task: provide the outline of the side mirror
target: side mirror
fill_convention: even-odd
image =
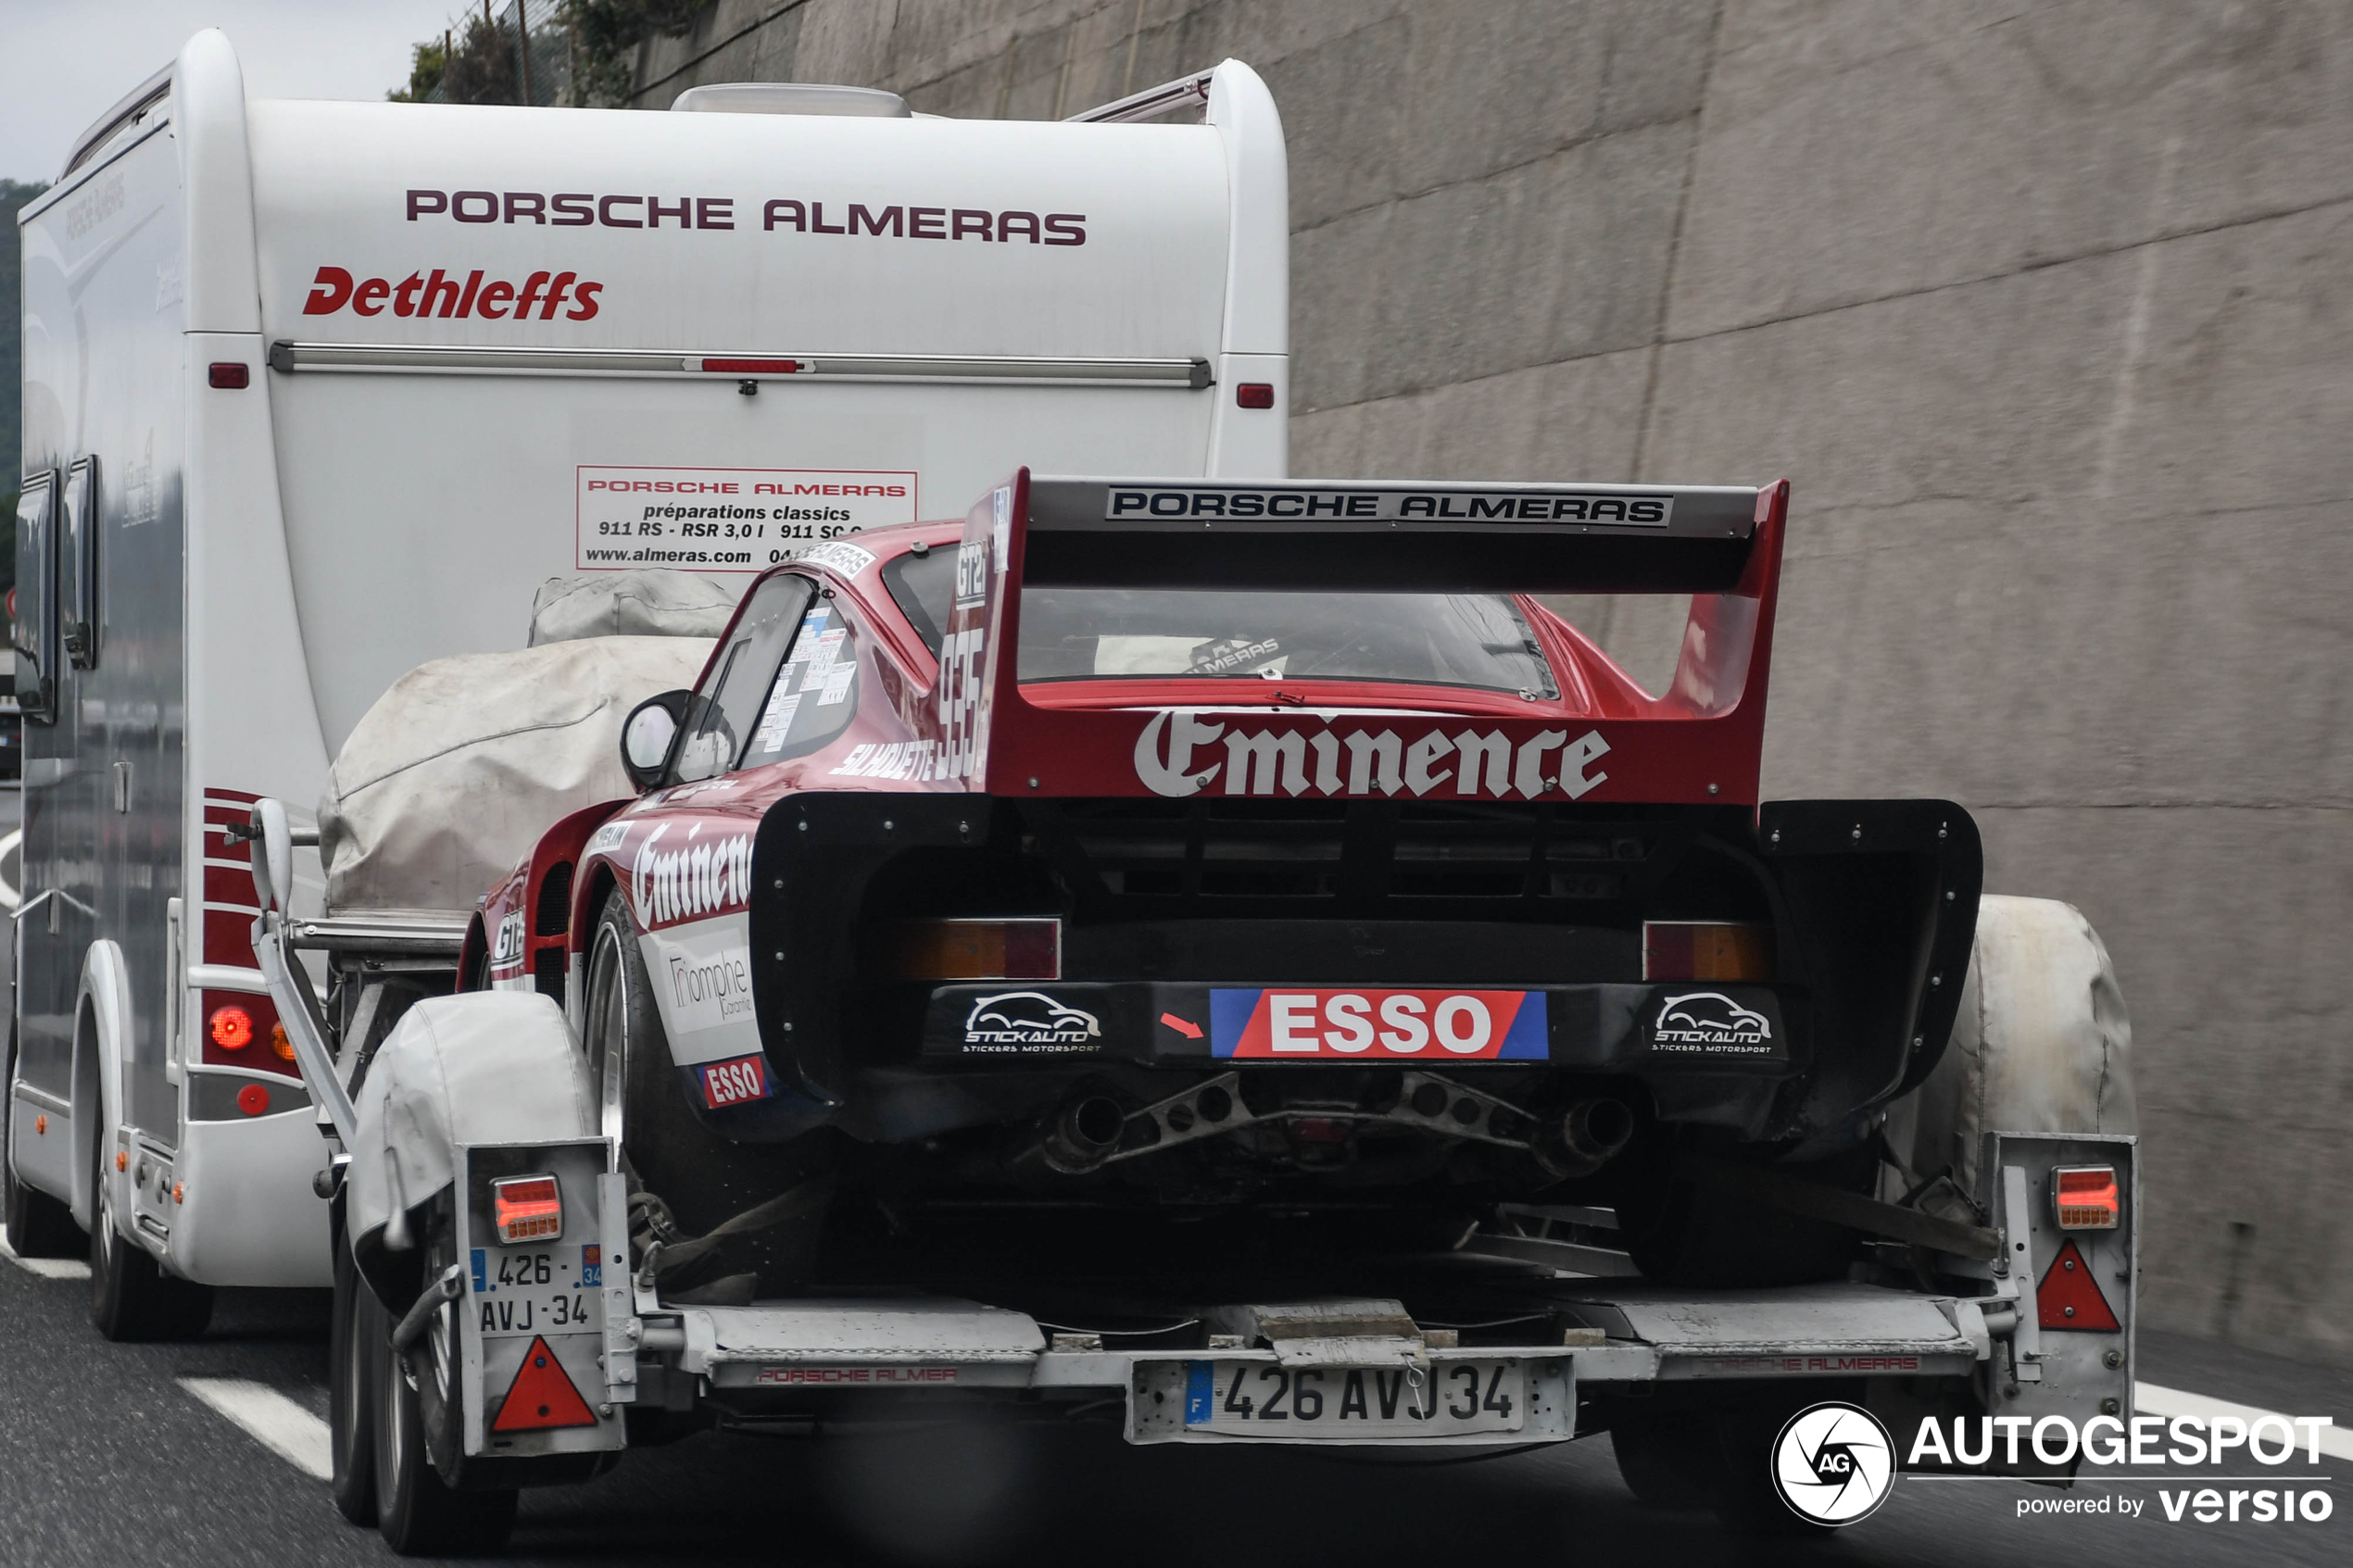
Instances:
[[[638,704],[624,720],[621,743],[622,765],[633,786],[642,793],[660,784],[672,748],[693,693],[686,688],[665,692]]]

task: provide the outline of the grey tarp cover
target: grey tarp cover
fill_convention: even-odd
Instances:
[[[547,579],[535,595],[528,644],[534,646],[581,638],[643,635],[717,638],[740,596],[741,584],[674,570],[645,570]]]
[[[455,1179],[454,1152],[459,1145],[559,1141],[597,1135],[598,1120],[585,1066],[556,1002],[537,993],[490,991],[428,998],[409,1009],[370,1063],[357,1104],[357,1125],[347,1177],[346,1224],[354,1240],[371,1248],[388,1223],[434,1196]],[[397,1231],[384,1240],[395,1251],[414,1239]]]
[[[1892,1110],[1887,1129],[1889,1147],[1905,1164],[1907,1187],[1950,1166],[1963,1190],[1976,1193],[1982,1132],[2133,1134],[2139,1130],[2131,1069],[2131,1026],[2109,955],[2086,919],[2074,907],[2054,900],[1990,895],[1982,899],[1971,960],[1950,1045],[1928,1081]]]
[[[318,812],[328,910],[402,909],[468,909],[517,863],[545,830],[569,812],[634,795],[618,758],[621,722],[637,701],[693,683],[713,645],[707,638],[597,637],[513,651],[454,656],[423,664],[396,682],[360,720],[334,761]]]

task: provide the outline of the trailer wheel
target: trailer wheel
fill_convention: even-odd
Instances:
[[[388,1545],[402,1556],[461,1555],[495,1551],[503,1546],[512,1529],[518,1499],[515,1489],[461,1489],[449,1486],[435,1470],[430,1454],[435,1424],[445,1424],[454,1409],[454,1335],[436,1332],[451,1316],[447,1306],[411,1351],[414,1372],[389,1343],[389,1311],[379,1305],[361,1321],[369,1330],[362,1349],[371,1359],[372,1470],[378,1529]]]
[[[1610,1438],[1621,1478],[1639,1501],[1650,1507],[1679,1512],[1704,1512],[1711,1507],[1716,1466],[1714,1417],[1697,1411],[1615,1416],[1611,1421]]]
[[[387,1317],[370,1286],[359,1276],[339,1226],[334,1238],[333,1301],[331,1332],[330,1426],[332,1467],[331,1492],[336,1508],[352,1524],[371,1525],[377,1522],[374,1455],[374,1371],[371,1352],[388,1334]]]
[[[208,1325],[214,1304],[214,1289],[167,1273],[153,1256],[123,1236],[117,1222],[112,1183],[106,1178],[101,1140],[100,1158],[94,1160],[94,1214],[89,1240],[91,1320],[107,1339],[119,1342],[185,1340],[200,1335]]]
[[[684,1234],[696,1236],[820,1173],[828,1147],[815,1135],[786,1144],[735,1144],[709,1128],[691,1107],[672,1060],[667,1038],[645,969],[635,923],[623,891],[616,887],[607,897],[591,938],[585,974],[583,1041],[601,1113],[600,1132],[620,1141],[638,1185],[660,1197]],[[734,1273],[757,1273],[763,1292],[787,1288],[808,1273],[824,1220],[822,1207],[802,1219],[732,1239],[687,1271],[692,1277],[664,1277],[665,1287],[687,1286]]]

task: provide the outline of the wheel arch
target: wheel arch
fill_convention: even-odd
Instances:
[[[87,1231],[94,1223],[98,1198],[93,1178],[101,1174],[101,1152],[121,1121],[125,1100],[123,1077],[132,1023],[128,966],[118,943],[101,938],[86,949],[76,999],[71,1084],[74,1171],[70,1206],[75,1219]]]

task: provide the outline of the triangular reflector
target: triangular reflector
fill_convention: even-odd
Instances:
[[[544,1337],[535,1337],[507,1394],[492,1430],[504,1432],[597,1424],[597,1417],[578,1391]]]
[[[2038,1319],[2043,1330],[2075,1330],[2120,1331],[2120,1325],[2094,1278],[2088,1263],[2072,1239],[2064,1242],[2051,1267],[2037,1286]]]

